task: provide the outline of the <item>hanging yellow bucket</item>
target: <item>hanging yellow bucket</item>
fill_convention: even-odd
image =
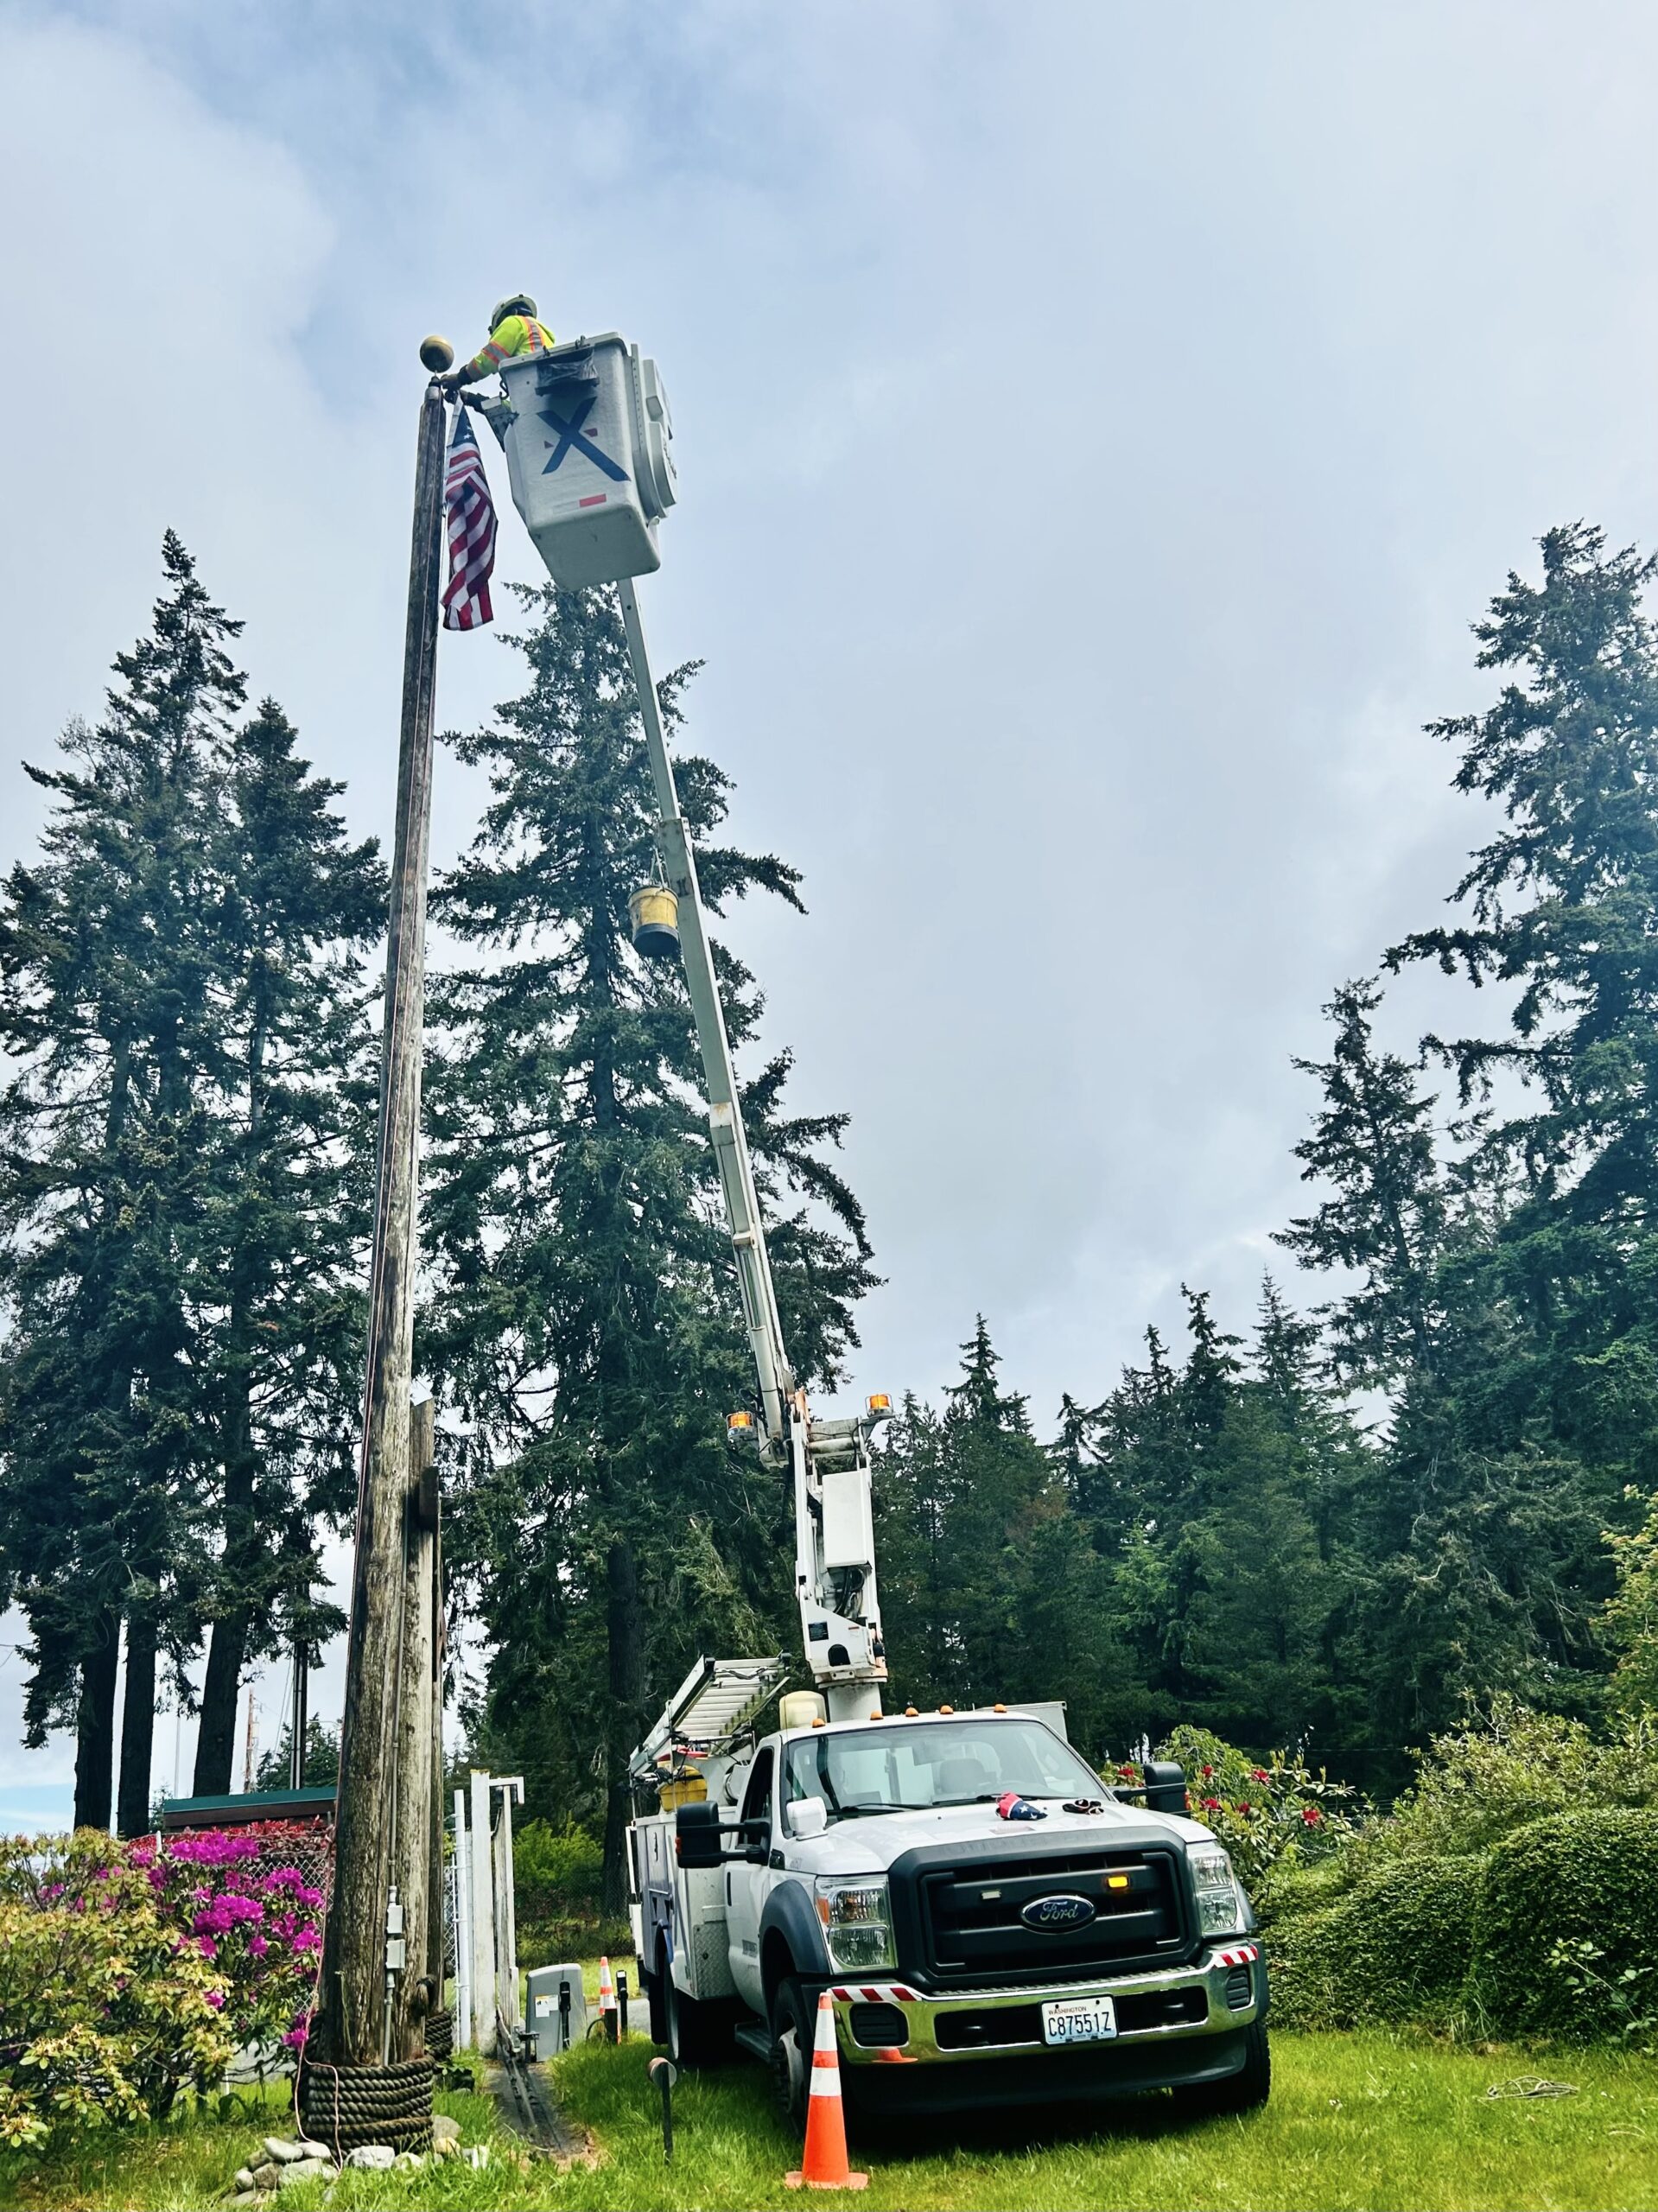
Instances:
[[[653,959],[676,957],[681,946],[677,925],[677,898],[663,885],[652,884],[635,891],[629,900],[632,944],[642,955]]]

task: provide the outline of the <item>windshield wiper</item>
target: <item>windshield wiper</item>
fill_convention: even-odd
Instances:
[[[932,1803],[913,1803],[908,1801],[892,1801],[877,1804],[848,1804],[840,1808],[835,1816],[838,1819],[858,1817],[876,1816],[901,1810],[924,1810],[936,1808]]]

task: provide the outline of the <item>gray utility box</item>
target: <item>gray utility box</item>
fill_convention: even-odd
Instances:
[[[656,527],[677,499],[671,418],[656,364],[613,332],[510,359],[501,366],[509,413],[500,420],[514,502],[556,585],[567,588],[607,583],[655,571],[660,564]]]
[[[564,2048],[575,2046],[585,2039],[588,2020],[580,1964],[543,1966],[530,1971],[527,1977],[528,2025],[533,2034],[536,2059],[542,2062],[556,2056]],[[562,2000],[562,1984],[569,1986],[569,2011],[566,2016]]]

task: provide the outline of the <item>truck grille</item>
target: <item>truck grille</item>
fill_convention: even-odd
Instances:
[[[1166,1849],[1092,1849],[928,1868],[920,1872],[918,1901],[929,1965],[943,1984],[1123,1973],[1161,1963],[1187,1948],[1175,1863]],[[1094,1912],[1079,1925],[1032,1925],[1022,1915],[1041,1899],[1085,1898]]]
[[[1040,2002],[938,2012],[933,2031],[939,2050],[988,2049],[1042,2044],[1043,2037]],[[1177,1990],[1134,1993],[1115,1999],[1118,2033],[1127,2035],[1172,2026],[1202,2024],[1208,2018],[1207,1994],[1201,1986],[1193,1986]]]

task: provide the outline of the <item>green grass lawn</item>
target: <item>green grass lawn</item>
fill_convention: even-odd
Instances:
[[[1267,2110],[1248,2119],[1183,2123],[1166,2098],[1128,2101],[1080,2119],[931,2124],[854,2153],[873,2177],[861,2205],[924,2212],[930,2208],[1426,2208],[1426,2212],[1580,2207],[1600,2212],[1658,2209],[1658,2068],[1612,2052],[1481,2054],[1377,2034],[1315,2037],[1284,2033],[1274,2038],[1275,2092]],[[753,2064],[682,2082],[677,2094],[675,2162],[663,2165],[657,2101],[645,2076],[651,2046],[638,2037],[619,2050],[593,2044],[558,2063],[557,2082],[569,2116],[593,2131],[600,2163],[560,2175],[544,2165],[519,2166],[485,2098],[441,2097],[471,2140],[489,2134],[493,2155],[482,2172],[447,2164],[413,2177],[359,2175],[283,2192],[283,2212],[314,2212],[318,2206],[497,2208],[797,2207],[803,2200],[780,2183],[798,2153],[770,2112],[762,2071]],[[0,2207],[203,2207],[213,2202],[264,2129],[251,2120],[199,2121],[88,2145],[78,2156],[37,2166],[0,2161]],[[1552,2101],[1487,2101],[1488,2084],[1531,2071],[1578,2084],[1577,2096]]]

